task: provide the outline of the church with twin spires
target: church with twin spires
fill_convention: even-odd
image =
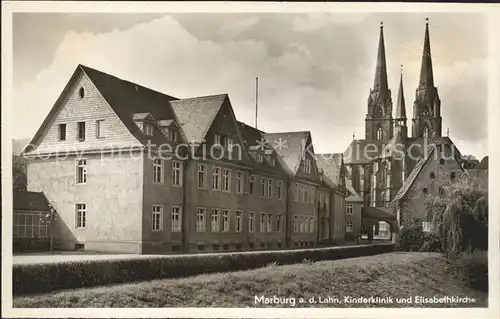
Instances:
[[[449,137],[442,134],[441,100],[434,82],[428,18],[426,21],[420,75],[411,113],[407,115],[403,84],[403,77],[401,73],[395,107],[395,111],[388,80],[383,25],[381,24],[374,82],[368,97],[365,124],[365,139],[354,139],[343,154],[344,161],[347,171],[348,182],[362,199],[363,207],[374,207],[397,214],[398,224],[402,226],[417,217],[425,220],[425,211],[424,200],[427,195],[442,191],[442,185],[452,180],[462,171],[461,155]]]

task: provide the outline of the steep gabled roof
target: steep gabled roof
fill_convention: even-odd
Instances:
[[[178,99],[129,81],[124,80],[119,78],[83,65],[79,65],[95,86],[109,105],[132,134],[137,139],[145,145],[151,140],[151,142],[160,144],[165,142],[165,136],[156,131],[153,138],[144,135],[142,131],[137,127],[133,121],[133,115],[143,113],[145,117],[149,112],[155,120],[173,119],[177,119],[170,105],[170,101],[174,101]]]
[[[264,136],[266,133],[242,122],[237,121],[237,124],[243,140],[244,146],[250,150],[257,151],[261,151],[262,147],[262,144],[265,140]],[[264,153],[268,155],[275,153],[276,164],[274,167],[265,161],[261,164],[252,157],[252,161],[255,166],[268,171],[275,173],[278,171],[284,174],[290,174],[286,165],[278,152],[273,147],[272,143],[265,143]]]
[[[201,143],[205,137],[212,124],[223,104],[228,97],[227,94],[219,94],[221,95],[216,95],[192,98],[179,100],[171,101],[171,105],[186,136],[187,142]]]
[[[413,184],[417,177],[420,173],[427,162],[433,153],[435,152],[436,148],[432,146],[428,146],[427,152],[427,156],[423,158],[420,159],[415,166],[413,170],[405,181],[403,185],[398,192],[392,201],[395,202],[399,200],[404,197]]]
[[[284,162],[292,175],[295,175],[300,165],[304,153],[306,149],[308,140],[310,136],[310,131],[299,131],[297,132],[266,133],[264,136],[267,142],[273,146]]]
[[[318,167],[321,171],[333,184],[333,185],[337,186],[341,184],[340,177],[342,161],[342,153],[334,153],[332,154],[316,154],[316,160]]]
[[[363,199],[354,188],[351,183],[350,179],[346,179],[346,188],[349,194],[346,198],[346,202],[363,202]]]
[[[49,211],[49,205],[48,201],[43,192],[18,191],[13,191],[13,210],[20,210],[43,211]]]

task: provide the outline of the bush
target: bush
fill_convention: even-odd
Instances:
[[[419,251],[422,252],[442,252],[442,243],[440,239],[439,235],[438,235],[434,233],[424,233],[423,236],[423,241],[421,246],[420,247]]]
[[[100,285],[157,279],[162,278],[173,278],[189,276],[205,273],[223,272],[252,269],[266,266],[272,263],[279,265],[299,263],[306,259],[312,262],[324,260],[329,260],[372,255],[393,251],[393,244],[380,244],[368,246],[344,247],[279,251],[227,253],[153,257],[147,258],[135,258],[116,260],[100,260],[37,264],[21,264],[13,266],[13,294],[41,293],[61,289],[68,289]]]
[[[479,291],[488,292],[488,260],[487,251],[476,251],[473,253],[466,253],[454,258],[450,259],[451,264],[455,267],[456,271],[455,276],[464,282],[468,286]]]
[[[424,233],[421,224],[415,223],[407,227],[403,227],[400,232],[397,242],[400,250],[407,251],[412,251],[416,252],[420,250],[424,242]]]

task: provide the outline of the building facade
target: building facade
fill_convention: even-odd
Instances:
[[[322,182],[309,132],[267,133],[237,121],[229,98],[226,94],[185,99],[178,99],[85,66],[79,65],[54,106],[23,154],[28,160],[28,189],[46,194],[60,217],[54,225],[54,247],[61,249],[78,249],[132,253],[202,252],[295,248],[316,246],[323,239],[338,237],[337,228],[329,226],[344,213],[335,210],[343,199],[342,184],[326,184]]]

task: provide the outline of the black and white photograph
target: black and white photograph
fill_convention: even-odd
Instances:
[[[197,317],[336,317],[387,317],[398,309],[447,308],[454,317],[470,316],[494,318],[498,316],[498,213],[489,214],[489,207],[498,208],[498,200],[488,194],[498,180],[496,164],[500,97],[500,41],[494,27],[500,12],[499,5],[468,5],[401,4],[394,8],[386,4],[344,4],[295,6],[291,3],[221,3],[204,11],[193,3],[182,6],[171,3],[37,3],[11,4],[2,3],[2,40],[11,50],[2,49],[2,292],[10,297],[2,317],[63,316],[103,316],[103,312],[84,312],[93,308],[108,309],[113,316],[187,317]],[[412,316],[412,312],[398,312],[399,316]]]

